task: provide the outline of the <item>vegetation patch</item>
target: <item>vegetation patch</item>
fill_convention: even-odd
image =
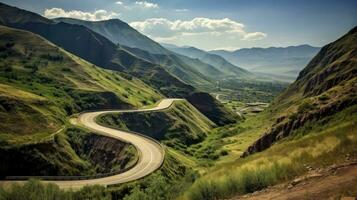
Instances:
[[[355,147],[357,144],[356,136],[357,118],[351,114],[356,112],[356,105],[333,116],[330,123],[319,123],[311,129],[300,129],[301,132],[308,132],[305,136],[298,138],[291,136],[282,141],[263,152],[229,163],[219,165],[197,181],[193,185],[186,194],[185,198],[190,199],[222,199],[231,197],[233,195],[249,193],[259,190],[283,181],[289,180],[298,175],[305,173],[307,170],[306,166],[314,168],[318,168],[345,162],[346,155],[351,156],[347,159],[357,158],[357,153]],[[226,175],[227,170],[230,174]]]
[[[215,125],[215,124],[208,119],[187,102],[183,100],[175,103],[168,109],[162,111],[152,112],[125,113],[115,114],[108,114],[100,116],[97,120],[100,124],[116,128],[134,131],[152,137],[161,141],[168,146],[183,151],[189,146],[203,140],[207,134]]]

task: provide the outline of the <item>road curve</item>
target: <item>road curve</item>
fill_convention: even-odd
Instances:
[[[182,99],[163,99],[158,105],[152,108],[133,110],[114,110],[102,111],[86,112],[79,115],[78,119],[78,123],[100,134],[130,143],[135,146],[139,154],[139,159],[136,165],[127,171],[116,175],[100,178],[84,180],[46,181],[42,181],[48,183],[55,183],[61,188],[74,188],[72,189],[80,188],[86,185],[101,185],[106,186],[114,184],[123,183],[139,179],[153,172],[162,165],[164,158],[164,151],[162,147],[158,142],[143,135],[131,133],[126,131],[118,130],[102,126],[96,123],[95,120],[99,115],[111,113],[140,112],[145,112],[162,110],[170,107],[174,101],[180,100]],[[0,181],[1,184],[20,182],[24,182],[22,181]]]

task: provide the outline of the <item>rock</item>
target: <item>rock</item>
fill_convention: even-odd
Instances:
[[[295,186],[304,180],[302,179],[304,178],[297,178],[293,180],[290,184],[290,185]]]

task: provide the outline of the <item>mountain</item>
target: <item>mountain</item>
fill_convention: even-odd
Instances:
[[[218,50],[210,51],[210,53],[216,54],[221,56],[230,62],[245,69],[258,73],[273,75],[273,74],[286,76],[291,81],[295,79],[299,73],[319,50],[320,48],[307,45],[302,45],[298,46],[281,47],[259,48],[246,48],[237,50],[232,52],[223,50]]]
[[[138,48],[149,52],[153,54],[166,54],[169,52],[159,44],[139,32],[131,27],[126,23],[118,19],[113,19],[101,21],[86,21],[77,19],[67,18],[58,18],[53,21],[59,22],[63,22],[67,23],[72,24],[82,25],[102,35],[110,40],[114,43],[134,48]]]
[[[190,99],[194,102],[194,106],[207,116],[214,122],[218,124],[226,123],[234,121],[233,116],[229,111],[208,95],[203,95],[193,87],[183,82],[178,78],[170,74],[164,67],[139,58],[126,50],[119,47],[103,36],[81,25],[69,24],[63,22],[57,23],[44,19],[41,15],[31,14],[30,12],[6,5],[0,3],[0,21],[5,25],[21,29],[27,30],[40,35],[50,41],[62,48],[100,67],[121,72],[135,77],[140,79],[144,82],[157,90],[162,94],[168,97],[181,97]],[[22,23],[16,23],[10,20],[14,12],[16,14],[16,18],[20,19],[24,18],[24,20],[16,20]],[[192,100],[198,96],[206,98],[199,102]],[[33,17],[28,18],[29,14]],[[45,20],[45,23],[40,22]]]
[[[351,31],[336,41],[324,46],[300,73],[296,80],[279,96],[272,103],[266,110],[242,122],[219,131],[215,134],[225,134],[230,133],[229,141],[219,145],[230,151],[226,163],[221,163],[196,180],[182,197],[193,200],[206,199],[267,199],[276,197],[283,199],[303,199],[307,196],[313,199],[326,199],[334,197],[345,196],[345,191],[349,191],[354,196],[356,178],[350,181],[348,177],[355,177],[354,173],[347,173],[337,170],[342,169],[355,172],[356,168],[353,164],[357,157],[356,149],[357,139],[357,30],[355,26]],[[323,184],[324,188],[317,190],[310,190],[313,185]],[[334,177],[340,177],[338,182]]]
[[[243,69],[232,64],[222,57],[218,55],[209,53],[203,50],[193,47],[179,47],[177,46],[164,44],[164,46],[170,50],[179,54],[184,55],[191,58],[198,59],[203,62],[213,66],[217,69],[221,71],[226,75],[224,76],[233,76],[242,78],[246,78],[253,77],[253,74]]]
[[[108,158],[107,162],[125,165],[127,159],[131,160],[130,154],[118,157],[132,148],[128,144],[109,138],[88,133],[74,128],[69,125],[68,120],[71,115],[86,110],[116,108],[130,108],[151,104],[162,98],[161,94],[137,78],[129,78],[126,74],[102,69],[56,46],[47,40],[31,32],[0,26],[0,121],[0,156],[3,161],[0,165],[0,177],[11,175],[87,175],[95,173],[109,172],[105,162],[97,162],[96,157],[102,157],[105,152],[111,154],[113,149],[109,151],[105,149],[110,146],[115,148],[118,155]]]
[[[195,59],[198,57],[192,57],[185,54],[178,55],[181,53],[171,51],[165,48],[156,42],[143,35],[124,22],[116,19],[94,22],[68,18],[56,18],[55,22],[63,22],[73,24],[82,25],[106,37],[115,43],[119,43],[123,49],[124,49],[143,59],[147,60],[153,63],[164,66],[167,70],[187,83],[200,87],[202,85],[214,87],[217,80],[225,78],[228,76],[245,77],[251,74],[244,70],[231,65],[221,65],[220,61],[210,63]],[[207,58],[207,61],[216,60],[211,58],[212,59]]]
[[[307,124],[312,123],[318,124],[318,121],[323,121],[323,125],[333,124],[335,122],[329,119],[349,109],[354,109],[357,101],[357,26],[345,35],[336,41],[325,46],[319,52],[299,74],[297,80],[288,87],[272,104],[272,110],[275,110],[275,122],[270,129],[263,136],[247,149],[244,156],[266,149],[276,141],[293,134],[302,127]],[[344,122],[349,122],[357,112],[347,118]]]

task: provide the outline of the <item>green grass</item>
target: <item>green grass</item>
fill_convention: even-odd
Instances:
[[[190,168],[179,161],[175,157],[171,152],[166,152],[165,160],[162,167],[151,175],[129,183],[115,185],[105,188],[101,186],[87,186],[79,190],[62,190],[53,184],[44,184],[36,180],[31,180],[22,185],[15,184],[4,188],[0,187],[0,200],[18,200],[27,199],[31,200],[44,199],[57,199],[66,200],[89,199],[122,199],[131,200],[174,199],[191,185],[197,176],[197,173]]]
[[[357,144],[356,129],[357,116],[352,114],[357,112],[357,107],[353,106],[335,115],[331,118],[329,123],[315,123],[315,126],[306,129],[302,128],[299,131],[263,152],[255,154],[246,158],[219,165],[207,172],[207,174],[198,180],[186,193],[182,198],[193,199],[217,199],[228,198],[234,195],[247,193],[262,189],[280,182],[289,180],[296,176],[306,172],[305,164],[317,168],[325,167],[331,165],[345,162],[345,155],[350,154],[353,158],[357,157],[357,153],[355,147]],[[301,135],[297,138],[294,136]]]
[[[30,200],[46,199],[51,200],[68,200],[89,199],[93,199],[110,200],[111,198],[110,193],[106,191],[104,187],[98,186],[87,186],[82,189],[78,191],[66,190],[61,190],[57,185],[53,184],[43,184],[36,180],[31,180],[22,185],[15,184],[10,187],[6,189],[0,188],[0,200],[21,200],[25,199]]]
[[[131,113],[109,114],[103,115],[97,118],[98,123],[108,126],[121,129],[133,131],[144,134],[159,140],[168,146],[184,152],[186,148],[191,145],[202,141],[210,130],[216,125],[211,121],[185,100],[181,101],[177,101],[169,108],[163,111],[148,112],[140,113]]]
[[[27,32],[0,26],[0,90],[1,94],[0,101],[0,149],[2,158],[7,158],[10,153],[14,158],[8,162],[2,162],[1,175],[30,175],[28,174],[6,174],[6,170],[12,169],[12,165],[21,166],[14,162],[16,157],[20,157],[27,169],[23,169],[23,173],[38,173],[33,175],[86,175],[102,172],[111,167],[97,165],[91,158],[80,155],[68,135],[68,130],[72,130],[68,120],[71,115],[86,110],[96,109],[137,107],[155,103],[162,95],[138,79],[123,73],[102,69],[87,62],[69,53],[34,34]],[[136,153],[130,146],[121,151],[127,156],[137,159]],[[128,167],[133,162],[130,158],[128,163],[117,162],[113,169]],[[109,156],[111,152],[107,152]]]
[[[0,110],[4,110],[4,119],[9,119],[6,123],[7,127],[2,127],[0,134],[4,133],[11,134],[17,133],[21,135],[21,130],[10,130],[15,127],[14,123],[23,121],[25,124],[21,126],[24,130],[22,134],[32,134],[40,132],[45,132],[52,133],[65,123],[67,116],[83,110],[90,109],[116,107],[126,107],[130,106],[137,107],[154,103],[162,97],[159,93],[155,91],[138,79],[129,77],[122,73],[101,69],[53,45],[41,38],[28,32],[2,27],[1,26],[0,31],[3,40],[0,40],[1,54],[3,55],[0,59],[0,89],[5,99],[1,103]],[[5,115],[12,108],[13,114]],[[44,123],[34,123],[41,120]],[[34,127],[31,129],[25,129],[28,127]],[[8,45],[10,40],[12,45]]]

